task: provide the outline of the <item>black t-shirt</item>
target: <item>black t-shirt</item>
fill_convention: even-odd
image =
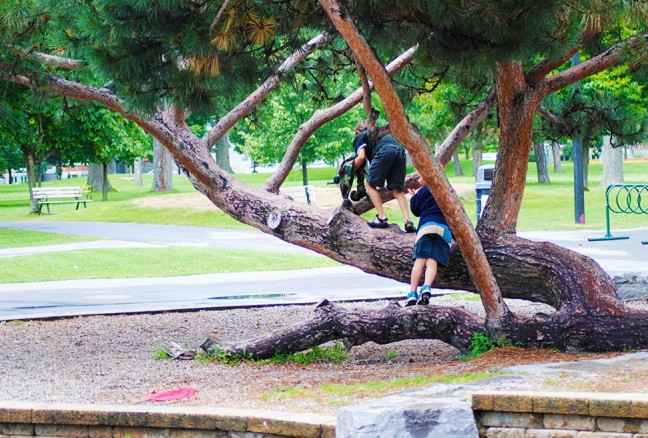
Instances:
[[[360,149],[365,148],[366,157],[368,161],[371,161],[373,157],[375,148],[373,142],[369,140],[368,131],[365,130],[358,134],[354,137],[353,145],[355,153],[358,154]]]

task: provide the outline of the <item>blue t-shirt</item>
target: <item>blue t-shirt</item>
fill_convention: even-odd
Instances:
[[[410,209],[415,216],[420,217],[419,225],[428,222],[434,222],[448,226],[448,224],[441,210],[427,186],[422,186],[410,200]]]

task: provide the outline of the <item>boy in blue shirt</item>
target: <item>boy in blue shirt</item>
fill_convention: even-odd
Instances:
[[[416,191],[410,189],[409,193],[413,195],[410,201],[410,209],[415,216],[420,217],[419,225],[412,257],[414,261],[411,273],[410,291],[407,296],[405,305],[410,306],[415,304],[428,305],[431,295],[431,286],[436,276],[439,263],[447,267],[449,257],[452,234],[441,210],[422,177],[418,176],[421,187]],[[417,294],[417,288],[425,269],[424,283]]]

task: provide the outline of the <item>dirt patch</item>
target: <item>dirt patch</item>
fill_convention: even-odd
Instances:
[[[144,208],[172,208],[204,210],[218,209],[207,197],[200,193],[196,192],[194,193],[170,194],[142,198],[131,201],[134,206]],[[314,187],[315,199],[314,206],[321,208],[334,208],[340,206],[342,202],[340,192],[337,186],[329,187]],[[459,197],[469,197],[475,193],[474,185],[456,183],[453,187]],[[389,201],[394,203],[396,201]]]
[[[200,193],[169,194],[151,197],[147,197],[133,200],[131,204],[137,207],[144,208],[179,208],[183,209],[190,208],[200,210],[218,209],[207,197]]]

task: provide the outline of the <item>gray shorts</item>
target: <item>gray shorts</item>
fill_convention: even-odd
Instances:
[[[392,190],[403,191],[406,172],[406,162],[405,149],[398,145],[388,143],[384,145],[378,145],[370,165],[367,178],[367,184],[374,187],[383,187],[387,181],[387,189]]]

